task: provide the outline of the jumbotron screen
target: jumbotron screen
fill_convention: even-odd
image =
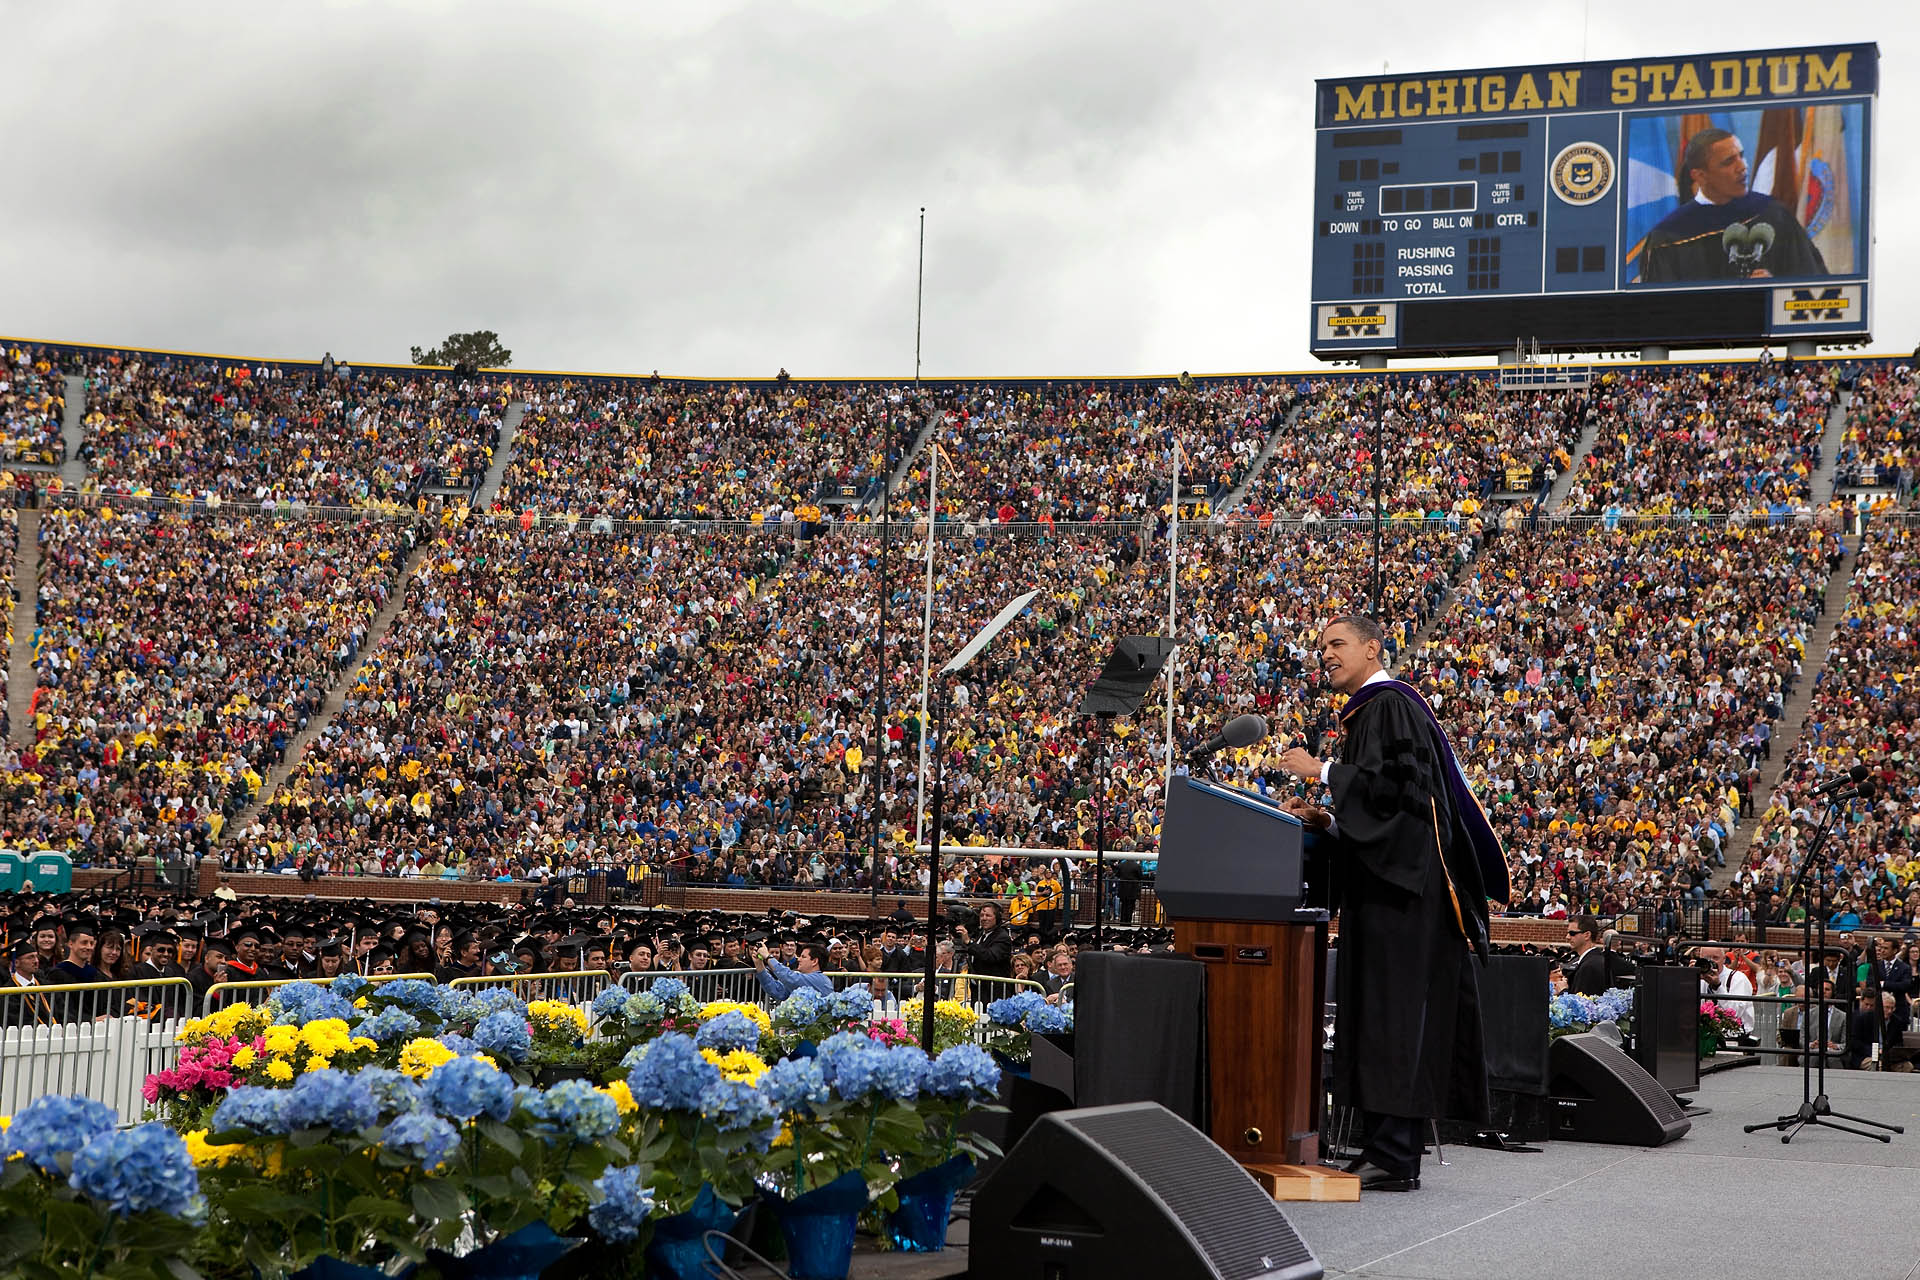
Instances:
[[[1318,81],[1311,349],[1327,359],[1367,352],[1483,354],[1529,340],[1556,347],[1685,346],[1865,335],[1869,332],[1870,170],[1878,46],[1855,45]]]

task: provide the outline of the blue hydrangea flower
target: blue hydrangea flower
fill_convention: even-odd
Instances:
[[[514,1093],[511,1079],[495,1067],[473,1058],[462,1057],[446,1063],[435,1069],[426,1081],[423,1094],[426,1104],[436,1113],[449,1119],[470,1120],[484,1114],[496,1120],[505,1121],[512,1112]]]
[[[792,993],[775,1008],[774,1016],[782,1022],[796,1026],[804,1026],[820,1020],[830,1007],[828,997],[810,988],[800,988]]]
[[[598,993],[591,1003],[590,1007],[592,1016],[597,1020],[602,1020],[619,1015],[624,1009],[632,994],[622,987],[610,986]]]
[[[685,983],[678,979],[669,977],[655,979],[650,988],[651,992],[664,1003],[670,1006],[678,1004],[690,994]]]
[[[648,1043],[628,1074],[628,1085],[635,1101],[642,1108],[688,1111],[700,1111],[703,1092],[722,1077],[719,1069],[705,1059],[691,1038],[680,1034],[670,1034]]]
[[[522,1016],[504,1011],[490,1014],[480,1020],[474,1027],[473,1041],[480,1049],[497,1058],[516,1063],[524,1062],[531,1052],[531,1041],[528,1025]]]
[[[401,1072],[387,1068],[367,1067],[358,1071],[353,1077],[372,1095],[382,1115],[395,1115],[418,1110],[422,1101],[422,1092],[420,1084]]]
[[[757,1086],[779,1112],[792,1114],[805,1118],[814,1114],[814,1109],[829,1102],[832,1095],[816,1058],[795,1058],[774,1063],[760,1078]]]
[[[388,1150],[403,1156],[424,1169],[431,1170],[450,1161],[459,1153],[460,1133],[444,1119],[422,1112],[412,1112],[399,1116],[388,1125],[381,1143]]]
[[[329,1068],[301,1075],[286,1092],[285,1121],[290,1130],[321,1128],[349,1132],[372,1126],[378,1122],[380,1107],[371,1090],[353,1075]]]
[[[307,981],[297,981],[277,990],[269,1004],[274,1013],[273,1021],[279,1025],[303,1026],[311,1022],[327,1019],[338,1019],[351,1022],[361,1016],[349,1001],[330,989]]]
[[[378,1014],[364,1020],[354,1029],[356,1035],[363,1036],[383,1045],[402,1043],[419,1035],[421,1025],[418,1019],[399,1007],[390,1007],[381,1010]]]
[[[653,1023],[662,1020],[668,1013],[667,1005],[661,997],[651,992],[641,992],[630,995],[621,1008],[621,1015],[628,1023]]]
[[[111,1132],[117,1127],[117,1115],[112,1107],[87,1098],[48,1094],[33,1101],[14,1116],[11,1126],[0,1140],[9,1154],[17,1150],[30,1165],[50,1173],[59,1171],[59,1157],[77,1152],[99,1135]]]
[[[562,1139],[581,1144],[597,1143],[613,1135],[619,1127],[619,1110],[614,1100],[584,1080],[561,1081],[545,1091],[531,1089],[522,1091],[518,1101],[530,1119],[533,1131],[551,1143]]]
[[[632,1166],[611,1167],[591,1185],[603,1197],[589,1209],[589,1222],[600,1235],[613,1242],[623,1243],[636,1240],[654,1205],[653,1192],[642,1184],[640,1170]]]
[[[1071,1028],[1067,1016],[1059,1007],[1050,1004],[1040,1003],[1026,1014],[1025,1025],[1028,1031],[1038,1034],[1052,1034],[1063,1033]]]
[[[445,1007],[442,989],[434,983],[421,979],[401,979],[379,985],[374,994],[381,1005],[397,1005],[419,1015],[426,1015],[438,1018],[444,1016]]]
[[[736,1010],[730,1010],[713,1018],[700,1027],[695,1038],[696,1045],[701,1048],[710,1048],[722,1053],[758,1047],[760,1035],[758,1025],[745,1014]]]
[[[1046,1001],[1040,993],[1031,989],[1023,989],[1013,995],[991,1002],[986,1011],[988,1020],[997,1025],[1009,1027],[1023,1026],[1026,1017],[1035,1007],[1046,1007]]]
[[[916,1100],[926,1085],[931,1067],[930,1060],[924,1051],[915,1045],[896,1045],[885,1049],[876,1076],[879,1090],[888,1098],[904,1102]]]
[[[456,1032],[447,1032],[438,1037],[440,1043],[462,1057],[471,1057],[483,1051],[471,1038]]]
[[[951,1101],[989,1103],[997,1100],[1001,1070],[989,1053],[977,1045],[964,1044],[951,1047],[944,1051],[931,1063],[925,1090],[935,1097]]]
[[[206,1206],[200,1196],[198,1175],[183,1140],[163,1124],[151,1123],[125,1131],[100,1134],[74,1155],[70,1185],[119,1216],[152,1211],[179,1218],[198,1218]]]
[[[778,1118],[773,1103],[753,1086],[742,1082],[722,1079],[705,1088],[700,1100],[702,1117],[722,1132],[764,1129]]]
[[[824,1054],[816,1055],[829,1085],[837,1096],[848,1101],[862,1101],[874,1095],[885,1093],[886,1083],[882,1075],[887,1049],[877,1042],[862,1037],[865,1047],[844,1049],[828,1057]]]
[[[828,1002],[831,1014],[834,1018],[848,1020],[865,1020],[871,1018],[873,1003],[871,992],[866,987],[850,987],[833,995]]]
[[[463,1023],[476,1023],[492,1013],[509,1012],[524,1018],[526,1013],[526,1002],[516,995],[509,986],[478,988],[442,988],[442,1016],[449,1021]]]
[[[350,1003],[363,994],[371,984],[365,976],[350,972],[341,975],[334,980],[330,987],[333,992]]]
[[[241,1086],[230,1091],[217,1107],[210,1122],[210,1128],[215,1134],[238,1129],[264,1135],[283,1135],[290,1132],[285,1110],[289,1091],[256,1086]]]

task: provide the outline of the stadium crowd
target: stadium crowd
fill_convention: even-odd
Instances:
[[[307,507],[350,507],[405,504],[429,483],[474,489],[489,460],[513,384],[487,378],[456,381],[443,371],[403,376],[389,372],[359,372],[338,364],[330,375],[193,358],[161,359],[106,353],[89,364],[83,455],[91,468],[91,490],[114,495],[176,495],[213,503],[228,500]]]
[[[558,880],[606,863],[698,884],[904,890],[923,887],[919,692],[929,449],[916,454],[896,495],[886,655],[878,653],[876,530],[823,513],[822,486],[866,487],[931,421],[942,459],[930,656],[949,656],[1013,594],[1038,587],[1037,603],[955,684],[943,743],[951,890],[1056,902],[1056,870],[965,852],[998,845],[1092,847],[1098,729],[1073,711],[1118,636],[1166,630],[1170,450],[1181,442],[1184,484],[1225,493],[1275,444],[1244,511],[1181,527],[1174,680],[1178,752],[1244,709],[1268,716],[1274,736],[1215,765],[1219,775],[1267,789],[1287,744],[1328,751],[1338,730],[1320,690],[1313,634],[1323,619],[1371,603],[1369,511],[1374,421],[1381,421],[1389,515],[1381,587],[1393,643],[1450,726],[1512,854],[1520,909],[1557,912],[1698,904],[1751,805],[1840,544],[1805,508],[1838,375],[1817,365],[1611,370],[1584,392],[1506,393],[1481,373],[1220,382],[997,384],[739,383],[582,379],[543,382],[94,354],[87,358],[90,488],[193,496],[195,513],[159,516],[68,504],[44,513],[32,739],[6,753],[5,835],[109,864],[143,853],[213,853],[234,870]],[[1140,713],[1111,727],[1106,847],[1150,851],[1161,819],[1167,730],[1159,688]],[[1863,448],[1898,456],[1913,389],[1905,369],[1870,367],[1857,381],[1852,420]],[[474,482],[512,400],[527,406],[494,510],[414,504],[424,485]],[[1596,416],[1598,441],[1563,508],[1596,521],[1494,519],[1499,491],[1543,492]],[[398,613],[286,780],[250,805],[351,662],[396,585]],[[1620,517],[1669,510],[1733,513],[1725,522],[1672,525]],[[615,523],[662,517],[751,521],[747,531]],[[1864,566],[1905,568],[1875,522]],[[321,519],[308,507],[378,506],[377,519]],[[278,505],[282,519],[216,511],[234,500]],[[1791,822],[1759,817],[1764,842],[1791,840]],[[889,715],[876,739],[873,706],[883,669]],[[1905,827],[1892,822],[1879,840],[1889,866]],[[869,861],[877,806],[882,857]]]
[[[1903,927],[1920,925],[1920,782],[1913,766],[1920,754],[1920,531],[1910,524],[1889,522],[1871,527],[1860,550],[1843,614],[1839,618],[1802,733],[1786,748],[1785,770],[1763,814],[1734,889],[1750,913],[1785,895],[1826,809],[1816,789],[1858,763],[1869,766],[1877,792],[1871,801],[1844,806],[1841,832],[1828,848],[1834,856],[1826,888],[1833,898],[1832,917],[1840,926]],[[1799,894],[1788,907],[1798,918],[1811,899]]]
[[[55,464],[65,459],[63,437],[66,396],[64,374],[56,357],[39,348],[0,344],[0,465],[19,463]]]
[[[320,710],[336,678],[358,650],[395,580],[413,531],[400,522],[289,520],[239,516],[131,513],[105,509],[43,512],[31,743],[10,753],[4,832],[15,843],[71,849],[95,861],[208,852],[219,841],[225,820],[246,802],[301,727]]]
[[[1900,501],[1909,500],[1915,488],[1915,466],[1920,463],[1920,421],[1915,420],[1916,381],[1912,364],[1901,362],[1863,368],[1854,378],[1846,413],[1845,436],[1836,460],[1835,481],[1840,486],[1884,486],[1895,490]]]

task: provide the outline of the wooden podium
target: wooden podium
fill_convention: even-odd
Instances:
[[[1357,1181],[1318,1167],[1327,913],[1309,847],[1315,839],[1298,820],[1261,795],[1190,778],[1176,779],[1163,824],[1156,892],[1174,923],[1176,949],[1207,964],[1207,1042],[1210,1137],[1276,1194],[1286,1198],[1357,1199]]]

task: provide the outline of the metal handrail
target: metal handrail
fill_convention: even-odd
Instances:
[[[257,990],[273,990],[300,982],[305,982],[321,986],[330,985],[347,974],[342,974],[335,977],[321,978],[254,979],[248,980],[223,981],[209,985],[205,996],[206,1003],[211,1007],[216,991],[223,996],[232,991]],[[370,984],[378,984],[405,979],[414,979],[435,982],[434,974],[421,972],[376,975],[354,975],[365,977]]]

